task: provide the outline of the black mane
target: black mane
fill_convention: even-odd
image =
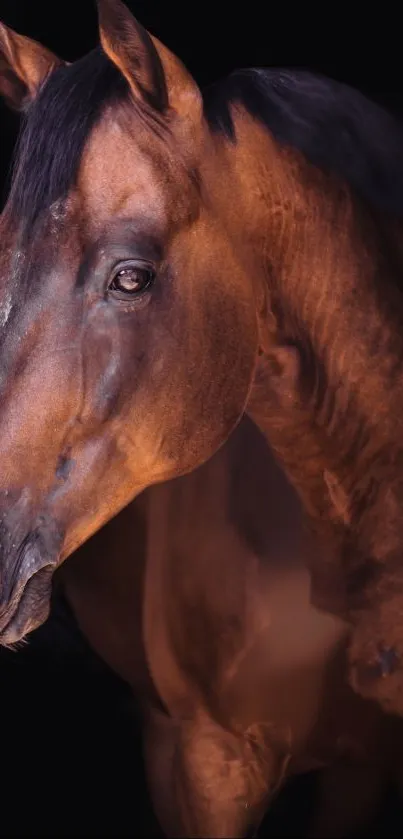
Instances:
[[[206,114],[212,130],[222,132],[231,141],[236,142],[235,131],[230,109],[231,104],[240,103],[256,119],[265,125],[279,142],[293,147],[302,152],[311,163],[340,175],[368,202],[377,209],[403,216],[403,125],[389,113],[356,90],[334,80],[302,70],[272,69],[237,70],[222,83],[211,87],[206,96]]]
[[[123,100],[128,94],[127,82],[99,46],[74,64],[57,68],[45,82],[37,97],[26,113],[17,147],[9,201],[12,212],[23,221],[25,230],[29,232],[39,215],[55,201],[66,195],[75,179],[86,140],[100,117],[107,104]]]
[[[213,86],[205,93],[205,112],[212,130],[223,132],[231,141],[237,142],[229,105],[239,102],[269,129],[280,142],[298,148],[310,162],[338,173],[360,194],[376,208],[403,215],[403,127],[395,118],[355,90],[335,81],[305,71],[248,69],[234,72],[228,79]],[[75,179],[86,140],[108,104],[122,101],[129,95],[126,80],[98,46],[85,57],[71,65],[57,68],[45,82],[37,98],[27,111],[17,149],[9,205],[28,233],[42,211],[67,194]]]

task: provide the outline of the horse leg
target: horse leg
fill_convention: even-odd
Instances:
[[[149,791],[155,815],[165,835],[171,837],[179,835],[178,830],[178,821],[175,803],[173,799],[172,769],[173,765],[177,739],[177,724],[172,718],[161,711],[148,711],[144,719],[143,732],[143,745],[145,765]]]
[[[255,835],[266,808],[269,794],[281,782],[284,759],[280,759],[264,744],[257,745],[246,735],[234,735],[210,720],[174,721],[160,713],[152,713],[146,720],[144,739],[146,766],[150,791],[157,817],[166,835],[178,837],[200,837],[225,839]]]

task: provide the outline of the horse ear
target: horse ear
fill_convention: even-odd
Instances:
[[[53,53],[32,39],[18,34],[4,24],[0,23],[0,94],[12,109],[21,110],[35,98],[40,87],[47,76],[54,68],[62,63]]]
[[[138,22],[124,3],[119,0],[97,0],[101,44],[104,51],[125,77],[135,97],[145,100],[163,114],[169,107],[181,116],[188,117],[202,116],[202,97],[197,85],[178,58],[171,53],[158,39],[148,33]]]

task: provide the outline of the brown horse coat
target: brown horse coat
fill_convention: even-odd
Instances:
[[[58,571],[81,628],[96,651],[131,685],[142,711],[147,772],[156,812],[168,836],[242,837],[256,828],[271,797],[290,774],[321,766],[345,767],[344,789],[336,788],[336,800],[327,803],[326,822],[318,821],[316,834],[338,836],[360,817],[365,820],[380,791],[381,776],[400,765],[402,721],[385,718],[373,703],[358,698],[348,686],[346,652],[349,630],[344,622],[312,606],[305,554],[315,548],[304,529],[298,498],[282,474],[258,429],[245,418],[222,450],[194,473],[150,489],[88,542]],[[365,773],[368,786],[360,787],[360,771]]]
[[[403,130],[391,117],[349,88],[309,74],[275,70],[242,70],[204,97],[179,60],[137,23],[121,0],[98,0],[101,46],[70,66],[33,41],[0,26],[0,90],[12,105],[27,111],[9,198],[0,220],[1,354],[2,397],[0,415],[0,643],[14,643],[43,621],[48,613],[53,573],[60,563],[147,487],[193,470],[220,449],[246,410],[264,433],[300,497],[323,548],[311,554],[314,596],[354,625],[350,646],[350,681],[361,694],[375,698],[389,711],[403,712],[402,431],[403,404],[402,261]]]

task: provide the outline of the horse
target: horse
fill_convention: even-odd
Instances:
[[[10,105],[27,113],[9,196],[0,220],[2,360],[0,535],[1,548],[0,643],[13,645],[47,617],[53,572],[68,556],[147,487],[186,474],[207,461],[225,443],[245,412],[259,425],[298,492],[322,550],[312,552],[313,595],[355,626],[351,637],[349,678],[355,689],[392,712],[403,713],[400,531],[401,463],[401,229],[403,128],[390,116],[349,88],[307,73],[276,70],[240,71],[203,95],[177,57],[141,27],[121,0],[98,0],[100,47],[70,65],[37,43],[2,26],[0,32],[0,90]]]
[[[305,553],[316,549],[305,526],[300,502],[255,424],[245,416],[226,444],[208,462],[191,473],[148,489],[79,549],[55,574],[56,586],[68,600],[81,630],[97,654],[131,687],[138,711],[143,740],[147,781],[156,814],[165,836],[241,837],[254,835],[266,810],[288,778],[320,767],[323,788],[307,834],[313,838],[350,836],[370,823],[387,779],[400,780],[403,720],[382,713],[378,705],[357,696],[346,681],[346,650],[351,629],[348,624],[312,605]]]

